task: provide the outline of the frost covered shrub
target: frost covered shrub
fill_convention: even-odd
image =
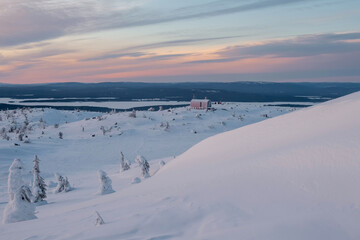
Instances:
[[[170,122],[164,122],[166,123],[162,122],[160,123],[160,127],[164,129],[164,130],[168,130],[170,126],[169,123]]]
[[[22,179],[22,175],[23,165],[20,159],[14,159],[13,163],[12,164],[9,169],[8,182],[8,192],[10,199],[10,201],[14,199],[14,196],[17,191],[24,185],[24,183]]]
[[[33,169],[33,190],[34,200],[35,204],[37,202],[45,201],[43,200],[47,197],[46,194],[46,189],[47,185],[45,183],[44,179],[40,176],[39,161],[40,161],[36,155],[35,154],[35,159],[33,160],[34,164]]]
[[[55,178],[57,179],[58,183],[56,188],[54,192],[56,193],[63,192],[67,192],[72,190],[72,189],[68,181],[68,179],[66,176],[65,178],[59,174],[57,173],[55,173]]]
[[[134,110],[133,109],[131,113],[129,113],[129,117],[134,118],[136,118],[136,111]]]
[[[149,172],[150,166],[148,162],[143,156],[139,155],[136,158],[136,162],[138,163],[142,170],[142,175],[145,179],[146,178],[150,177]]]
[[[121,151],[120,156],[120,165],[121,169],[119,170],[124,171],[131,169],[130,168],[130,164],[127,160],[126,162],[123,154]]]
[[[100,185],[99,194],[103,195],[115,192],[112,188],[112,182],[111,180],[103,170],[99,170],[98,172],[99,182],[100,180]]]
[[[95,212],[96,216],[96,220],[95,225],[98,226],[99,226],[105,223],[103,219],[100,214],[96,211]]]
[[[165,164],[166,163],[162,160],[159,162],[160,168],[164,166]]]
[[[32,202],[31,204],[31,199],[28,197],[27,192],[29,190],[27,186],[21,186],[14,194],[12,199],[9,202],[6,207],[4,211],[3,219],[3,223],[12,223],[16,222],[29,220],[38,218],[34,215],[35,210],[35,206]]]
[[[141,179],[137,177],[136,177],[132,180],[132,184],[137,184],[141,182]]]

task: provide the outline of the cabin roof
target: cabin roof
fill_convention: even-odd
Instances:
[[[208,102],[211,100],[207,99],[192,99],[191,102],[194,102],[192,101],[197,102]]]

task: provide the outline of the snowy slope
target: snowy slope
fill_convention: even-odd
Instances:
[[[137,118],[129,118],[129,112],[124,112],[113,114],[102,114],[93,112],[75,111],[63,111],[51,109],[29,109],[13,111],[0,111],[0,153],[0,202],[7,202],[7,180],[8,170],[14,158],[19,158],[25,163],[25,169],[30,170],[32,166],[32,161],[35,154],[39,156],[41,160],[42,173],[46,180],[53,180],[54,172],[58,172],[67,175],[73,179],[78,177],[83,171],[96,171],[101,168],[114,172],[118,170],[120,150],[128,160],[133,161],[137,154],[143,154],[153,164],[157,165],[158,159],[176,156],[181,154],[198,142],[210,136],[256,122],[267,119],[264,115],[271,117],[277,116],[293,110],[294,108],[269,106],[265,103],[226,103],[221,105],[215,105],[215,111],[209,111],[189,109],[184,107],[161,111],[137,111]],[[26,115],[32,130],[27,130],[25,134],[32,143],[27,144],[18,140],[18,135],[15,130],[9,134],[8,130],[14,126],[22,127]],[[9,141],[2,139],[1,131],[5,127]],[[100,127],[109,130],[104,136]],[[63,140],[58,137],[59,131],[63,133]],[[168,129],[164,128],[165,123],[169,123]],[[54,124],[59,124],[57,129]],[[2,208],[0,203],[0,212]]]
[[[97,189],[95,173],[84,173],[78,178],[81,183],[75,191],[64,194],[50,194],[48,200],[50,204],[38,207],[38,219],[0,226],[1,237],[7,239],[259,239],[360,239],[360,231],[358,224],[360,217],[360,148],[360,92],[329,102],[257,123],[211,137],[201,142],[167,164],[151,177],[138,184],[130,184],[129,177],[135,176],[139,168],[133,168],[128,172],[110,174],[116,192],[105,196],[94,195]],[[94,226],[95,210],[101,214],[106,224],[98,227]]]

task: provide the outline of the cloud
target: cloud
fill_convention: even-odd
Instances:
[[[314,2],[318,0],[311,1],[307,0],[255,0],[245,3],[242,1],[217,1],[199,5],[194,5],[182,8],[171,9],[167,11],[170,13],[162,12],[160,14],[139,9],[139,11],[132,11],[127,14],[114,14],[109,18],[102,22],[104,28],[123,28],[128,27],[143,26],[161,23],[183,20],[218,16],[223,15],[256,10],[284,5],[288,5],[303,2]]]
[[[126,57],[139,57],[147,55],[145,54],[147,53],[137,52],[131,52],[127,53],[110,53],[95,57],[93,57],[80,60],[83,61],[95,61],[111,59]]]
[[[309,0],[253,0],[244,2],[231,0],[210,2],[206,4],[189,6],[185,8],[177,8],[167,4],[165,8],[161,11],[149,10],[146,5],[147,1],[112,1],[81,0],[75,1],[65,0],[60,2],[41,0],[26,1],[8,0],[3,0],[0,4],[0,46],[11,46],[46,40],[60,37],[66,35],[76,34],[116,28],[126,28],[138,26],[143,26],[189,19],[210,17],[267,8],[304,2],[309,2]]]
[[[185,64],[194,64],[211,63],[217,63],[230,62],[238,60],[238,58],[224,58],[220,59],[211,59],[201,60],[189,61],[183,63]]]
[[[156,48],[161,48],[173,46],[182,46],[197,43],[207,42],[228,39],[243,37],[244,36],[226,36],[222,37],[204,38],[187,39],[183,39],[168,41],[157,42],[146,44],[137,45],[121,49],[116,51],[116,53],[113,52],[89,58],[83,59],[80,61],[94,61],[112,59],[120,58],[125,57],[141,57],[145,56],[154,55],[148,53],[140,52],[140,50],[152,50]],[[168,55],[154,56],[153,59],[160,58],[168,57],[172,57],[185,56],[182,54],[176,54],[174,55]],[[135,51],[136,52],[130,52],[128,51]]]
[[[50,45],[50,43],[48,42],[41,42],[39,43],[34,43],[30,44],[22,45],[16,48],[16,49],[23,50],[28,49],[39,48],[44,47]]]
[[[317,80],[326,81],[330,81],[333,79],[338,82],[344,79],[355,77],[357,82],[359,83],[360,69],[354,69],[350,70],[334,70],[324,71],[320,70],[304,71],[271,72],[251,73],[229,73],[207,74],[199,74],[177,75],[149,76],[144,76],[128,78],[124,79],[120,78],[113,79],[118,81],[125,80],[133,80],[147,82],[220,82],[251,81],[278,82],[301,81],[319,81]]]
[[[264,57],[262,56],[277,57],[306,57],[327,54],[343,53],[360,51],[360,41],[350,42],[346,40],[360,40],[360,32],[356,32],[352,33],[328,34],[311,35],[307,35],[289,39],[272,41],[252,46],[237,46],[229,47],[216,53],[220,56],[234,59]]]
[[[237,38],[244,37],[243,35],[236,35],[234,36],[213,37],[211,38],[195,38],[181,39],[169,41],[165,41],[152,43],[148,44],[137,45],[130,47],[121,49],[121,51],[138,50],[149,50],[157,48],[161,48],[173,46],[183,46],[198,43],[215,41],[220,40]]]
[[[25,6],[18,6],[13,8],[9,7],[0,13],[0,46],[9,46],[18,45],[26,43],[35,42],[62,36],[66,34],[66,29],[74,23],[74,19],[67,17],[61,17],[48,11],[46,11],[36,8]]]
[[[0,65],[4,65],[8,63],[7,59],[0,53]]]
[[[98,61],[112,59],[127,57],[131,57],[136,58],[136,63],[153,60],[165,60],[179,57],[188,56],[191,54],[162,54],[148,53],[138,52],[134,52],[132,53],[123,53],[107,54],[95,57],[79,60],[84,62],[89,61]]]

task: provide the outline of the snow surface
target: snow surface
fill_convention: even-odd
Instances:
[[[130,120],[125,113],[107,115],[100,121],[96,119],[76,121],[62,125],[57,129],[50,129],[42,139],[39,129],[31,133],[32,143],[15,147],[10,143],[2,140],[0,144],[2,165],[5,159],[18,157],[30,162],[36,153],[42,161],[40,168],[46,174],[56,169],[68,175],[70,183],[75,187],[74,191],[56,195],[49,192],[47,205],[37,207],[37,219],[0,226],[1,239],[257,239],[360,239],[360,201],[360,116],[360,92],[335,100],[246,126],[249,121],[265,120],[264,114],[281,115],[280,109],[275,107],[236,105],[221,106],[216,112],[188,111],[184,108],[171,111],[137,113],[138,117]],[[150,177],[137,184],[131,184],[132,180],[141,175],[141,169],[134,163],[128,171],[120,172],[120,150],[129,159],[140,153],[150,159]],[[101,167],[110,174],[115,192],[108,195],[96,195],[98,187],[95,169]],[[121,129],[114,128],[103,137],[98,127],[104,125],[106,129],[114,125],[116,120]],[[236,125],[243,127],[207,138],[180,155],[186,148],[203,139],[216,133],[235,128]],[[105,224],[95,227],[97,216],[95,211],[100,212]],[[169,130],[163,130],[158,123],[169,121]],[[63,141],[55,137],[58,130],[65,132]],[[4,208],[5,202],[1,201],[0,210]],[[7,175],[2,166],[1,175]],[[167,162],[159,169],[161,161]],[[85,132],[81,132],[81,126],[85,126]],[[43,176],[50,181],[52,176]],[[237,117],[244,114],[242,121]]]
[[[221,105],[214,105],[216,111],[191,110],[185,107],[162,111],[137,111],[137,118],[129,118],[129,112],[102,115],[102,113],[78,111],[63,111],[52,109],[30,109],[24,111],[33,130],[26,134],[30,140],[30,144],[18,141],[16,133],[7,133],[11,141],[4,141],[0,136],[0,203],[8,201],[6,185],[9,167],[15,158],[21,159],[28,173],[32,170],[34,155],[38,155],[41,161],[42,176],[48,181],[56,181],[53,174],[58,172],[70,178],[70,182],[73,186],[71,179],[78,177],[79,173],[89,171],[95,172],[95,177],[97,170],[102,169],[110,174],[115,170],[119,170],[121,150],[129,161],[134,162],[137,155],[142,155],[148,159],[150,164],[158,165],[158,160],[164,158],[171,159],[181,154],[198,142],[213,135],[266,119],[265,114],[272,117],[294,110],[294,108],[274,107],[265,106],[266,103],[228,103]],[[0,111],[0,129],[4,127],[8,129],[14,125],[22,125],[25,118],[21,110],[15,111]],[[112,129],[103,135],[102,126],[107,130]],[[63,133],[63,140],[58,137],[59,131]],[[165,130],[166,122],[169,122],[169,129]],[[29,183],[32,178],[29,173],[28,179]],[[59,124],[59,128],[55,128],[55,124]]]

